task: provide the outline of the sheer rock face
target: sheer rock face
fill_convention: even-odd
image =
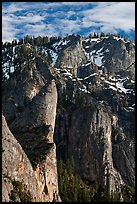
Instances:
[[[115,164],[115,168],[119,171],[122,177],[124,182],[129,185],[133,187],[134,189],[135,185],[135,144],[132,142],[125,141],[117,144],[113,145],[113,159]]]
[[[38,94],[42,87],[46,85],[51,81],[52,77],[48,64],[42,60],[43,59],[37,57],[35,60],[30,63],[29,67],[24,65],[20,73],[18,73],[17,77],[13,78],[11,78],[10,83],[10,87],[4,91],[3,92],[2,102],[4,115],[8,124],[8,125],[13,122],[15,118],[19,116],[20,112],[22,112],[23,109],[28,106],[29,102],[31,102],[34,97]]]
[[[55,66],[68,69],[73,70],[72,73],[75,76],[77,76],[77,70],[78,66],[79,66],[84,63],[86,63],[87,59],[85,55],[85,53],[82,46],[82,38],[77,38],[75,37],[69,44],[68,42],[68,46],[65,47],[65,48],[61,50],[58,56],[57,62],[56,62]]]
[[[6,176],[10,176],[12,180],[13,179],[21,181],[22,179],[27,186],[27,189],[31,191],[31,195],[32,195],[34,201],[39,201],[40,199],[40,197],[37,191],[38,191],[38,185],[37,181],[35,177],[34,171],[30,162],[27,156],[21,146],[15,138],[11,132],[8,127],[5,119],[3,115],[2,120],[2,146],[3,150],[2,157],[2,171],[3,177],[2,175],[3,180],[2,185],[2,201],[5,202],[9,202],[10,198],[9,196],[13,187],[12,183],[7,181]]]
[[[84,42],[81,37],[76,36],[72,38],[70,42],[59,51],[58,57],[55,66],[59,68],[63,68],[69,70],[74,76],[83,77],[90,74],[93,70],[92,66],[88,66],[85,64],[89,61],[87,60],[94,62],[92,63],[96,64],[95,61],[99,61],[100,56],[102,58],[100,67],[101,66],[109,72],[113,74],[119,74],[124,77],[128,76],[134,80],[135,78],[135,46],[132,42],[128,41],[124,41],[124,40],[119,38],[113,37],[99,39],[97,43],[93,42],[89,43],[88,49],[84,44]],[[98,58],[98,60],[95,59]],[[127,67],[130,66],[129,68]],[[125,69],[128,68],[127,70]]]
[[[76,170],[82,177],[87,179],[90,181],[99,181],[101,185],[108,187],[110,191],[115,191],[117,188],[120,189],[120,185],[124,183],[133,187],[135,186],[135,174],[134,165],[135,163],[134,142],[131,142],[134,134],[134,113],[125,110],[119,111],[114,116],[112,112],[108,114],[108,109],[100,108],[100,110],[96,107],[94,112],[88,107],[82,110],[81,107],[77,108],[69,114],[66,110],[62,111],[60,107],[59,111],[63,113],[58,115],[58,119],[56,127],[56,136],[58,152],[64,159],[73,156],[75,161]],[[95,43],[89,47],[87,53],[91,54],[93,59],[98,57],[96,55],[102,58],[102,66],[100,67],[103,71],[105,70],[113,74],[120,74],[121,77],[129,77],[134,79],[135,75],[135,68],[134,64],[127,70],[125,69],[135,61],[135,45],[131,42],[127,42],[122,39],[118,39],[114,37],[110,37],[108,38],[104,38]],[[75,53],[73,49],[74,46],[69,47],[69,42],[67,47],[60,52],[56,66],[64,68],[71,67],[73,55],[75,57]],[[90,74],[95,73],[98,66],[93,61],[88,64],[86,60],[79,64],[73,65],[72,67],[77,67],[75,73],[77,77],[81,78],[88,77]],[[64,96],[67,95],[68,89],[62,86]],[[74,101],[70,96],[66,100]],[[82,47],[78,46],[82,51]],[[90,78],[88,82],[92,82]],[[125,150],[129,148],[129,152]],[[121,161],[118,159],[121,158]],[[87,79],[85,83],[86,85]]]
[[[112,191],[116,190],[120,192],[120,185],[124,183],[133,187],[135,186],[135,149],[133,135],[134,137],[134,112],[124,108],[117,102],[123,96],[127,96],[128,94],[116,92],[112,90],[112,94],[107,90],[105,86],[92,77],[86,79],[86,81],[78,79],[87,77],[92,74],[99,75],[99,71],[103,71],[105,76],[108,71],[122,74],[124,69],[134,61],[134,45],[131,43],[126,43],[121,40],[117,40],[112,38],[104,38],[87,47],[82,45],[82,38],[72,36],[72,39],[60,49],[55,67],[51,67],[39,57],[31,62],[29,67],[23,65],[21,72],[14,78],[12,76],[9,82],[10,87],[3,92],[3,112],[12,133],[19,143],[25,153],[25,157],[29,163],[26,164],[32,177],[33,188],[29,187],[32,195],[36,195],[35,201],[60,201],[58,193],[56,156],[56,144],[58,157],[64,160],[65,162],[73,156],[75,163],[76,172],[83,178],[101,185],[107,190]],[[24,183],[28,184],[31,180],[28,174],[24,173],[25,164],[17,158],[16,162],[21,163],[19,172],[15,173],[11,164],[16,157],[15,152],[13,152],[14,158],[7,160],[9,165],[9,172],[14,174],[12,178],[25,178]],[[12,184],[3,182],[3,189],[5,200],[9,200],[8,194],[13,188]],[[102,67],[99,67],[92,58],[97,57],[96,54],[102,58]],[[64,70],[60,69],[67,69],[72,75],[66,76],[62,74]],[[134,79],[134,64],[129,70]],[[57,85],[59,102],[57,111],[56,112],[57,100],[57,96],[56,83]],[[14,149],[10,145],[7,156]],[[91,54],[90,62],[87,61],[88,54]],[[131,97],[130,106],[135,103]],[[88,87],[89,82],[92,92]],[[4,161],[8,158],[4,156]],[[105,74],[104,68],[107,69]],[[18,174],[23,176],[17,177]],[[55,124],[55,117],[56,119],[56,127]],[[6,172],[8,170],[4,167]]]
[[[114,73],[118,73],[124,76],[130,75],[129,76],[133,79],[135,79],[135,64],[133,64],[127,71],[126,68],[134,62],[135,62],[135,45],[132,43],[128,41],[129,42],[126,42],[121,39],[118,40],[117,38],[113,37],[108,37],[110,38],[105,38],[103,39],[99,42],[94,44],[89,50],[90,52],[94,51],[93,56],[95,57],[96,52],[102,53],[103,58],[102,59],[102,64],[109,72]]]
[[[38,182],[39,190],[39,194],[44,196],[43,202],[44,201],[51,202],[56,201],[54,202],[59,202],[61,201],[59,196],[58,189],[58,182],[57,169],[56,152],[56,148],[55,144],[53,144],[45,158],[41,163],[42,164],[37,164],[37,165],[34,172],[35,172],[35,176]]]
[[[11,131],[19,132],[19,131],[23,132],[31,130],[33,128],[39,127],[44,125],[48,127],[49,126],[52,133],[53,135],[56,114],[57,96],[57,92],[55,82],[53,79],[49,85],[50,86],[43,86],[39,92],[39,94],[33,98],[32,102],[30,102],[30,105],[26,107],[22,113],[11,123],[10,128],[13,130]],[[50,139],[51,141],[49,142],[53,142],[52,135]]]
[[[37,187],[36,191],[41,201],[46,201],[50,202],[55,201],[60,201],[60,198],[58,194],[58,183],[57,168],[56,151],[56,147],[53,138],[54,129],[56,113],[57,97],[57,93],[56,88],[55,81],[52,80],[49,86],[44,86],[39,93],[31,103],[18,117],[10,126],[12,132],[19,142],[26,154],[27,161],[26,159],[25,163],[31,167],[31,174],[33,174],[33,179],[35,179],[35,183],[32,184],[36,187],[29,188],[30,192],[33,191]],[[29,180],[29,175],[26,173],[25,166],[21,167],[24,169],[23,174],[26,179],[27,176],[27,180],[23,179],[26,185]],[[10,175],[11,171],[10,166],[13,164],[9,163],[7,169]],[[16,178],[16,173],[12,168],[13,178],[17,179]],[[3,162],[10,157],[6,156],[8,157],[3,158]],[[16,150],[13,149],[13,155],[16,154]],[[13,162],[16,156],[14,155]],[[15,160],[19,162],[18,163],[23,161]],[[14,176],[15,173],[15,178]]]
[[[101,108],[96,110],[92,110],[91,108],[86,108],[81,111],[75,111],[72,116],[71,124],[73,124],[70,129],[69,136],[69,143],[72,145],[69,145],[69,154],[74,156],[76,164],[76,168],[82,177],[94,182],[98,180],[100,184],[106,188],[108,188],[110,192],[116,190],[116,182],[120,188],[120,186],[123,182],[119,173],[114,169],[112,155],[112,145],[111,140],[112,124],[111,117],[105,109]]]
[[[73,157],[75,165],[76,172],[80,174],[82,178],[89,180],[87,181],[98,183],[104,187],[104,189],[109,190],[109,192],[121,191],[121,185],[124,183],[133,187],[135,186],[134,157],[135,159],[134,150],[134,145],[124,139],[127,137],[124,135],[123,130],[119,128],[119,122],[118,117],[109,110],[107,106],[104,106],[92,104],[90,107],[86,107],[82,109],[75,110],[70,117],[68,113],[62,113],[62,118],[58,116],[59,123],[62,124],[60,129],[57,124],[56,134],[59,134],[60,136],[57,141],[58,145],[57,146],[59,153],[61,148],[63,150],[60,152],[65,152],[63,156],[69,157],[69,158]],[[66,136],[66,129],[69,129],[68,133]],[[124,169],[121,165],[121,161],[123,163]],[[129,151],[126,151],[126,148],[129,148]],[[65,135],[65,139],[64,140],[63,135]]]

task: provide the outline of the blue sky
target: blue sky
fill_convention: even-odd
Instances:
[[[135,2],[2,2],[2,41],[11,41],[16,38],[17,39],[22,38],[26,35],[35,36],[59,36],[57,35],[64,36],[68,34],[80,34],[84,36],[88,36],[89,34],[94,32],[115,33],[119,33],[128,38],[134,41],[135,35]]]

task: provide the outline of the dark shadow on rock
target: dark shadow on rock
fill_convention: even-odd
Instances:
[[[50,150],[53,147],[54,143],[48,143],[47,135],[49,134],[50,129],[50,125],[45,125],[41,126],[32,128],[29,128],[28,131],[23,131],[19,133],[14,130],[15,131],[12,131],[13,134],[18,141],[22,147],[24,151],[28,157],[31,163],[33,168],[35,169],[36,165],[42,163],[42,162],[45,158],[47,154]]]

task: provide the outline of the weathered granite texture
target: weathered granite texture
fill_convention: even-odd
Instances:
[[[51,81],[51,83],[48,87],[44,87],[31,103],[33,105],[25,109],[22,113],[10,126],[10,128],[22,147],[24,151],[25,158],[27,158],[26,161],[22,160],[17,160],[23,157],[19,155],[16,159],[16,149],[12,148],[12,155],[14,155],[11,162],[8,161],[9,155],[6,154],[3,158],[3,162],[4,164],[8,162],[7,170],[9,175],[12,175],[14,179],[21,179],[15,175],[18,174],[18,170],[15,171],[16,166],[23,165],[20,169],[24,169],[22,173],[23,175],[23,181],[26,185],[30,182],[31,185],[31,179],[29,182],[29,173],[25,171],[24,162],[30,166],[32,176],[36,183],[33,182],[34,188],[28,186],[28,188],[33,195],[36,193],[37,200],[52,202],[53,201],[61,201],[58,192],[58,180],[57,169],[56,150],[56,146],[54,142],[53,137],[55,121],[56,114],[57,96],[56,86],[54,81]],[[5,129],[3,126],[3,135],[5,135]],[[14,158],[16,160],[15,165],[12,166],[12,161],[14,165]],[[10,147],[11,146],[7,147],[7,152],[9,151]],[[14,139],[15,145],[18,142]],[[9,142],[10,146],[14,145]],[[5,198],[5,202],[9,198]],[[5,170],[2,172],[5,173]]]

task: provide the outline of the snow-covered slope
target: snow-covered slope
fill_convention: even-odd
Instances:
[[[133,63],[134,57],[135,45],[131,42],[122,38],[119,38],[115,36],[98,38],[93,38],[89,39],[89,37],[84,38],[77,36],[72,35],[59,40],[51,45],[50,47],[42,46],[35,46],[34,50],[35,49],[39,56],[47,58],[56,75],[60,76],[66,81],[70,79],[74,85],[76,82],[81,84],[80,90],[92,95],[92,91],[88,88],[94,86],[99,86],[106,90],[111,90],[116,93],[123,94],[131,95],[135,96],[135,89],[134,91],[135,84],[134,77],[133,77],[123,70],[131,63]],[[9,77],[9,68],[11,75],[15,70],[16,65],[15,63],[17,60],[17,65],[20,58],[19,54],[17,51],[21,45],[17,45],[12,47],[13,53],[10,57],[7,48],[2,49],[3,57],[3,66],[2,64],[3,72],[3,76],[8,79]],[[36,56],[33,56],[33,47],[27,43],[25,48],[30,50],[29,54],[32,61],[35,61]],[[27,66],[25,58],[21,66]],[[132,73],[134,66],[131,66],[131,73]],[[4,56],[4,52],[6,54],[7,51],[7,55]],[[60,63],[60,59],[63,59],[61,63]],[[126,73],[123,77],[123,72]],[[64,55],[64,58],[61,57]],[[63,67],[61,64],[64,64]]]

